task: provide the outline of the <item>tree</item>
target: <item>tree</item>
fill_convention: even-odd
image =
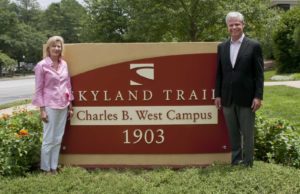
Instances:
[[[281,18],[278,24],[275,28],[275,32],[273,33],[274,49],[274,53],[276,61],[277,73],[289,73],[300,72],[300,66],[299,37],[300,15],[300,7],[298,6],[284,13]]]
[[[205,0],[201,1],[197,0],[175,0],[171,1],[165,0],[154,0],[150,1],[146,0],[104,0],[100,1],[94,0],[86,0],[88,15],[88,31],[89,39],[93,40],[108,42],[130,42],[137,41],[141,42],[160,41],[186,41],[209,40],[214,39],[210,36],[205,35],[211,35],[210,30],[210,24],[214,24],[218,17],[205,17],[216,12],[217,1],[209,0]]]
[[[149,42],[168,41],[172,41],[172,29],[170,21],[171,17],[170,11],[165,7],[165,2],[156,0],[151,1],[131,0],[127,0],[125,6],[122,6],[126,9],[122,12],[125,12],[125,16],[128,16],[124,19],[126,22],[126,26],[124,27],[123,36],[124,41],[129,42]]]
[[[293,38],[295,42],[296,50],[299,54],[300,52],[300,26],[299,26],[295,28]]]
[[[106,42],[132,42],[136,41],[141,42],[176,41],[218,41],[226,39],[228,36],[224,18],[227,13],[232,10],[236,10],[241,12],[245,15],[247,23],[247,34],[253,37],[264,40],[262,37],[266,36],[267,29],[265,26],[266,20],[269,24],[269,19],[275,15],[270,13],[269,4],[269,0],[260,1],[260,0],[245,1],[239,0],[224,0],[220,1],[210,0],[175,0],[171,1],[167,0],[103,0],[86,0],[86,8],[88,12],[88,16],[87,25],[85,29],[89,41]]]
[[[19,20],[17,15],[16,10],[18,10],[16,5],[6,0],[0,0],[0,50],[5,53],[10,57],[15,59],[18,61],[24,61],[23,57],[24,55],[27,62],[37,62],[41,56],[42,44],[45,42],[46,36],[41,32]]]
[[[15,59],[18,61],[24,61],[23,56],[25,56],[26,62],[32,62],[34,63],[38,61],[41,57],[42,50],[42,46],[46,39],[46,37],[43,33],[38,31],[31,27],[25,24],[17,24],[14,28],[9,31],[3,36],[1,37],[0,41],[1,45],[0,49],[6,53],[6,54]]]
[[[62,0],[61,3],[61,7],[63,14],[64,12],[64,17],[63,26],[64,26],[62,34],[61,34],[64,38],[66,43],[76,43],[81,42],[81,32],[83,24],[83,20],[86,16],[86,11],[82,5],[80,4],[75,0]]]
[[[19,20],[20,22],[24,22],[24,23],[33,27],[37,27],[39,24],[41,19],[41,15],[42,11],[40,10],[40,6],[37,0],[16,0],[17,4],[16,13],[18,14]]]
[[[18,19],[16,13],[11,11],[12,7],[13,7],[12,4],[10,4],[9,0],[0,0],[0,39],[1,41],[1,37],[5,36],[5,33],[15,27],[18,21]],[[0,48],[1,50],[1,46]]]
[[[59,3],[52,3],[47,9],[44,13],[43,22],[44,29],[47,29],[48,36],[59,35],[64,37],[66,43],[75,43],[80,42],[83,23],[82,21],[85,16],[86,12],[84,8],[75,0],[63,0]]]
[[[126,0],[103,0],[99,1],[95,0],[85,0],[87,12],[88,16],[87,16],[84,34],[85,40],[89,42],[124,42],[124,37],[123,37],[127,30],[128,21],[130,16],[126,11],[127,5]]]
[[[169,20],[172,24],[172,28],[175,29],[175,35],[179,41],[208,41],[215,40],[218,38],[214,36],[217,35],[216,30],[213,34],[211,32],[215,27],[218,22],[219,18],[218,7],[218,1],[210,0],[176,0],[171,3],[168,1],[164,1],[165,7],[170,10],[173,16]]]
[[[63,27],[63,15],[62,11],[60,7],[60,3],[51,3],[45,11],[43,15],[43,23],[42,25],[46,32],[47,32],[48,36],[55,35],[61,35]]]
[[[2,77],[3,71],[4,70],[5,70],[10,74],[12,74],[14,71],[16,67],[17,63],[14,59],[10,58],[9,56],[4,53],[0,52],[0,77]]]

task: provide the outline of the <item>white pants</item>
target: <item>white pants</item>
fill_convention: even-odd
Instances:
[[[45,171],[56,170],[58,165],[58,161],[59,155],[62,139],[64,132],[67,118],[68,108],[62,109],[53,109],[46,107],[45,106],[45,110],[48,116],[48,121],[47,123],[43,122],[43,139],[41,151],[41,164],[40,168]]]

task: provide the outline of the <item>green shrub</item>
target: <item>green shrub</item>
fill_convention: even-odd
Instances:
[[[37,111],[29,111],[22,109],[14,112],[12,116],[3,114],[0,119],[0,175],[24,175],[28,171],[34,167],[39,161],[40,155],[40,151],[42,135],[42,127],[40,119]]]
[[[278,24],[273,34],[273,38],[274,44],[273,43],[274,54],[276,61],[276,65],[278,73],[289,73],[300,72],[300,61],[299,38],[300,14],[300,7],[296,7],[283,14],[281,19]]]
[[[16,69],[17,61],[11,58],[7,55],[4,52],[3,54],[0,50],[0,76],[2,76],[2,70],[6,70],[9,74],[13,74],[15,67]]]
[[[300,168],[300,136],[297,132],[294,127],[290,125],[287,121],[283,120],[270,120],[265,118],[261,116],[257,116],[256,121],[255,154],[256,159],[265,161],[273,163],[278,163],[299,168]]]

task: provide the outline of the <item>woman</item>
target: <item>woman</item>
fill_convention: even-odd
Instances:
[[[73,114],[72,105],[73,96],[71,90],[71,86],[67,63],[62,58],[62,54],[64,41],[62,37],[58,36],[54,36],[49,38],[46,44],[45,51],[46,57],[37,64],[34,70],[35,72],[35,93],[33,97],[32,104],[40,107],[40,116],[43,123],[43,139],[41,151],[41,164],[40,168],[44,171],[55,174],[57,170],[59,154],[61,143],[65,128],[67,117],[72,117]]]

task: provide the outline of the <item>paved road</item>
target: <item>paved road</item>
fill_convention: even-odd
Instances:
[[[32,96],[34,92],[34,76],[28,76],[28,77],[21,79],[14,79],[0,80],[0,104],[2,104],[15,101],[17,100],[26,99],[30,99]]]

